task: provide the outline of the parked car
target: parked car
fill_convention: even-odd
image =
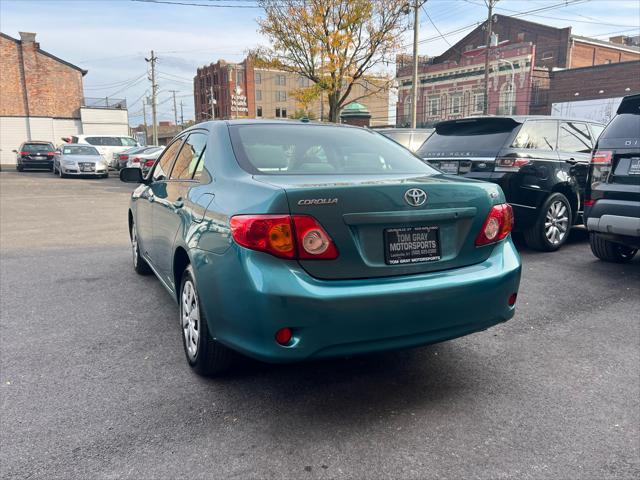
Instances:
[[[70,143],[79,144],[86,144],[94,146],[106,160],[112,168],[117,168],[119,164],[117,154],[134,147],[140,146],[137,140],[132,137],[119,135],[78,135],[62,140],[70,140]]]
[[[53,166],[53,162],[55,154],[55,149],[52,143],[43,141],[30,141],[21,144],[18,150],[13,150],[16,155],[16,168],[18,171],[22,171],[26,169],[46,169],[51,170]]]
[[[537,250],[552,251],[559,249],[565,242],[573,225],[582,223],[582,209],[590,156],[596,139],[604,128],[602,124],[587,121],[543,116],[497,116],[493,117],[476,117],[442,122],[436,125],[435,131],[417,152],[419,156],[444,172],[496,183],[501,186],[509,203],[513,206],[515,215],[515,228],[522,231],[528,246]]]
[[[206,122],[184,131],[165,149],[146,179],[137,167],[120,170],[121,180],[140,184],[132,194],[128,216],[134,268],[140,274],[154,272],[179,305],[179,320],[187,361],[198,373],[215,374],[227,369],[234,350],[264,361],[281,362],[356,354],[439,342],[488,328],[513,317],[521,270],[519,257],[510,237],[512,210],[498,186],[443,175],[394,142],[370,130],[355,127],[294,122],[245,120]]]
[[[165,148],[164,146],[160,147],[157,147],[144,153],[136,155],[132,158],[130,158],[129,162],[128,167],[138,167],[142,169],[144,175],[146,174]]]
[[[162,146],[144,146],[142,147],[135,147],[124,151],[118,154],[116,154],[118,158],[118,169],[124,168],[128,166],[135,166],[130,164],[130,159],[132,163],[140,163],[140,159],[138,155],[149,153],[158,152],[165,148]]]
[[[434,131],[434,128],[409,129],[411,128],[386,128],[384,129],[376,129],[377,132],[393,140],[413,152],[417,151],[418,149]]]
[[[59,149],[54,161],[53,172],[59,174],[60,178],[64,178],[68,176],[98,176],[104,178],[108,178],[108,166],[106,161],[96,148],[88,145],[69,144],[63,146]]]
[[[591,250],[595,256],[605,261],[620,262],[630,261],[640,248],[640,93],[623,98],[616,115],[607,126],[598,141],[591,160],[585,204],[585,223],[589,232]]]

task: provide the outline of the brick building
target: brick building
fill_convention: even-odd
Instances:
[[[484,48],[465,51],[457,60],[419,65],[419,87],[418,91],[417,126],[429,126],[438,121],[482,114],[484,109]],[[507,41],[491,49],[489,80],[488,114],[527,114],[529,110],[533,67],[532,62],[535,56],[535,47],[529,42],[511,44]],[[407,126],[409,122],[412,82],[412,65],[401,65],[397,72],[397,79],[400,85],[397,119],[398,126]]]
[[[310,80],[295,74],[278,70],[256,67],[248,57],[240,63],[229,63],[221,60],[198,69],[194,81],[194,98],[196,121],[204,121],[213,118],[265,118],[269,119],[280,118],[290,118],[303,109],[313,117],[319,119],[329,111],[326,99],[322,107],[319,99],[312,102],[305,108],[293,97],[292,92],[310,86]],[[355,85],[349,98],[365,104],[372,115],[371,125],[387,125],[389,121],[390,96],[387,89],[381,90],[373,84],[363,80],[362,84]]]
[[[83,76],[88,72],[41,49],[39,43],[35,41],[35,33],[20,32],[20,41],[0,32],[0,55],[2,59],[2,67],[0,71],[0,116],[10,116],[17,117],[24,116],[62,118],[70,119],[78,117],[83,97]]]
[[[637,79],[638,75],[632,64],[640,59],[640,50],[632,37],[614,37],[609,42],[571,34],[571,27],[558,28],[503,15],[494,15],[492,30],[494,35],[490,52],[490,89],[488,105],[488,114],[501,114],[513,111],[519,114],[550,114],[552,106],[552,89],[565,88],[562,79],[566,77],[560,71],[604,66],[603,69],[594,68],[593,72],[625,72]],[[429,125],[438,120],[482,113],[482,92],[484,87],[485,21],[441,55],[430,59],[421,59],[419,66],[421,88],[418,103],[418,124]],[[410,105],[405,103],[409,101],[411,86],[411,62],[403,56],[397,64],[397,78],[400,83],[400,97],[398,107],[398,126],[407,124]],[[518,80],[515,84],[515,103],[509,106],[509,80],[506,74],[510,71],[513,60],[506,56],[514,54],[511,49],[528,44],[532,47],[530,60],[518,60]],[[598,81],[597,90],[620,90],[616,83],[619,79],[586,71],[574,77],[568,74],[566,78],[574,78],[578,81]],[[440,99],[439,115],[434,114],[438,95]],[[461,100],[455,99],[458,91],[463,91]],[[625,85],[622,89],[629,88],[633,91],[633,85]],[[434,84],[430,89],[424,88],[430,83]],[[617,69],[613,66],[619,63],[623,65]],[[433,108],[429,111],[428,100]],[[446,106],[442,105],[444,101],[449,102]],[[465,90],[470,90],[467,98]]]
[[[98,99],[89,102],[83,95],[83,78],[87,71],[41,49],[34,33],[20,32],[20,40],[0,32],[0,58],[2,63],[0,69],[0,164],[8,165],[15,164],[14,150],[24,141],[33,140],[49,141],[55,144],[61,143],[61,138],[81,134],[128,134],[128,118],[125,101]]]

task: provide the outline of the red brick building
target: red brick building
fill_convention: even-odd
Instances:
[[[83,98],[83,76],[88,72],[41,49],[39,43],[35,41],[35,33],[20,32],[20,41],[0,32],[0,56],[2,60],[2,67],[0,71],[0,116],[27,117],[78,118]]]

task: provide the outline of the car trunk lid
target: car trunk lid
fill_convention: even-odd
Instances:
[[[338,178],[333,175],[314,176],[312,180],[304,175],[257,175],[254,179],[285,189],[291,214],[309,215],[317,219],[336,244],[340,255],[334,260],[310,260],[300,261],[301,266],[311,275],[323,279],[352,279],[426,273],[480,263],[488,257],[492,248],[475,248],[475,238],[492,205],[500,202],[501,194],[495,185],[463,179],[452,181],[441,176],[397,174],[393,175],[349,175]],[[414,207],[410,202],[421,203],[421,192],[427,195],[425,202]]]

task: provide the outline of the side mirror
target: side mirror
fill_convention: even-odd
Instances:
[[[11,151],[14,153],[18,153],[18,151],[14,149],[14,150]]]
[[[137,184],[146,183],[142,175],[141,169],[136,167],[127,167],[120,170],[119,176],[121,181],[127,183],[135,183]]]

